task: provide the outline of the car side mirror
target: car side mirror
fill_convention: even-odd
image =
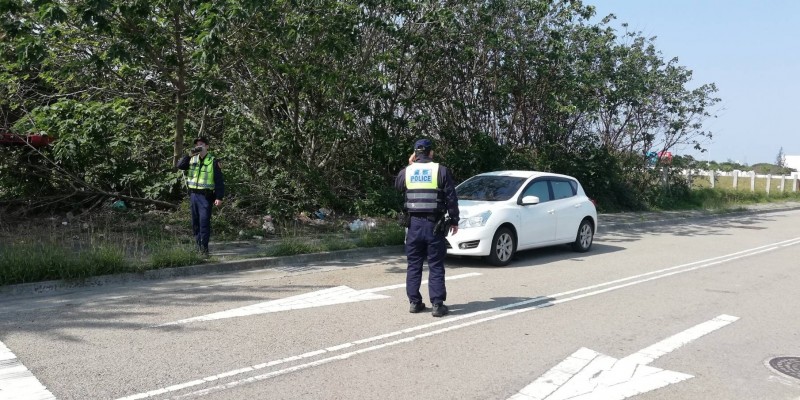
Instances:
[[[540,200],[538,196],[524,196],[521,201],[522,206],[523,205],[534,205],[539,204]]]

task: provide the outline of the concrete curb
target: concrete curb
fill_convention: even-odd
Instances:
[[[139,273],[126,273],[96,276],[78,280],[57,280],[0,286],[0,295],[8,295],[12,296],[30,294],[42,294],[60,290],[101,286],[170,278],[261,269],[334,261],[349,260],[396,254],[401,256],[404,250],[402,246],[393,246],[353,249],[329,252],[304,254],[292,256],[278,257],[268,257],[228,261],[190,266],[150,270]]]

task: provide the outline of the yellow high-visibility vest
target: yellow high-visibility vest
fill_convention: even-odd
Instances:
[[[215,188],[213,164],[214,164],[214,156],[208,153],[201,163],[199,155],[196,155],[191,158],[187,179],[187,184],[190,189],[208,189],[212,190]]]
[[[406,168],[405,173],[405,183],[406,187],[405,200],[405,207],[408,212],[415,213],[433,213],[438,211],[442,211],[440,205],[440,191],[438,187],[438,181],[439,163],[428,162],[426,163],[414,163]]]

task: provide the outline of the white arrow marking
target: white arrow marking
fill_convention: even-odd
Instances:
[[[650,362],[707,334],[723,327],[740,318],[723,314],[713,319],[679,333],[629,356],[619,360],[586,348],[580,349],[509,399],[510,400],[587,400],[591,399],[606,400],[620,400],[692,378],[694,376],[647,366]]]
[[[405,287],[405,283],[369,289],[356,290],[346,286],[340,286],[281,299],[259,303],[243,307],[167,323],[157,326],[165,326],[246,316],[291,310],[324,306],[370,300],[389,298],[389,296],[374,293],[378,292]],[[451,280],[482,275],[479,273],[469,273],[445,278]],[[423,280],[422,285],[428,282]]]
[[[48,391],[44,385],[20,362],[11,350],[0,341],[0,399],[9,400],[17,399],[32,400],[36,400],[57,399],[54,395]]]

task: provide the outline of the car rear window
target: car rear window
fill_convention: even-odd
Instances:
[[[576,194],[576,187],[571,183],[574,183],[570,181],[553,180],[551,183],[554,196],[555,200],[562,199],[571,197]]]
[[[491,201],[504,201],[510,199],[519,189],[526,180],[526,178],[503,176],[475,176],[457,186],[456,190],[459,199],[464,200]]]

